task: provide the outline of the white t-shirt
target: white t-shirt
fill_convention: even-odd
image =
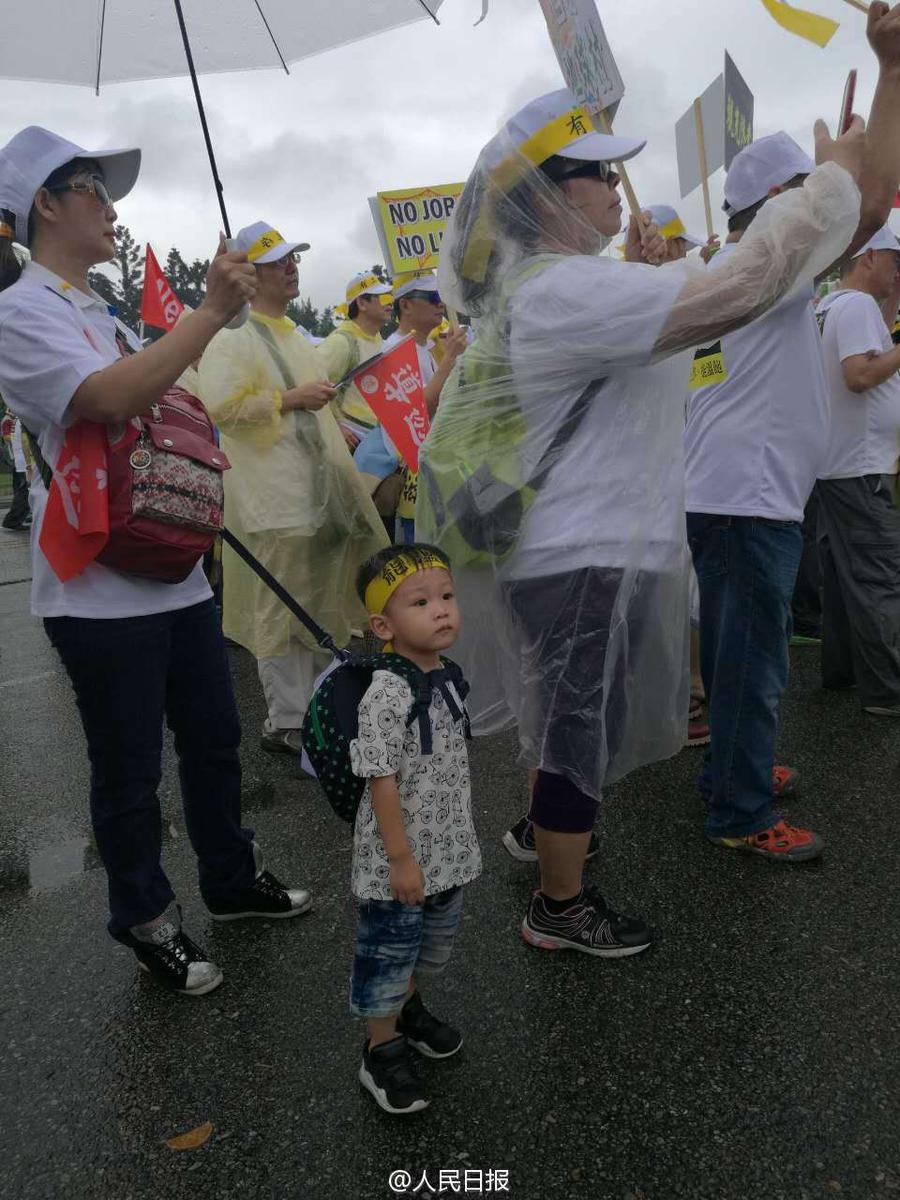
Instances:
[[[436,373],[437,365],[430,351],[431,341],[422,346],[416,341],[420,372],[422,377],[423,387],[427,385]],[[397,330],[384,341],[382,353],[386,353],[393,348],[408,335]]]
[[[85,378],[118,360],[119,354],[115,339],[116,323],[105,301],[95,294],[85,294],[40,265],[30,261],[18,282],[0,294],[0,392],[28,430],[37,436],[42,455],[51,467],[57,462],[68,426],[73,422],[68,403]],[[212,596],[199,562],[185,582],[173,585],[129,576],[94,563],[64,585],[56,576],[38,545],[47,495],[42,481],[36,477],[31,489],[33,579],[31,612],[40,617],[68,616],[107,619],[148,615],[188,607]],[[130,343],[137,351],[141,345],[132,333]]]
[[[651,365],[650,356],[674,301],[685,284],[682,271],[617,262],[604,257],[561,256],[515,288],[510,304],[510,344],[515,390],[528,427],[523,457],[529,478],[588,384],[606,377],[526,515],[515,554],[505,572],[509,578],[532,578],[597,566],[682,571],[685,549],[683,454],[683,397],[690,368],[690,352],[683,352]]]
[[[685,434],[686,499],[688,512],[757,517],[799,522],[826,453],[829,424],[829,404],[820,337],[812,305],[812,286],[793,292],[758,320],[720,340],[727,380],[693,391]],[[714,271],[735,248],[726,246],[709,264]]]
[[[825,363],[831,398],[831,426],[827,452],[819,474],[822,479],[856,478],[870,474],[897,474],[900,449],[900,375],[894,374],[881,384],[862,393],[854,393],[846,386],[841,364],[850,357],[872,353],[879,355],[893,349],[893,343],[879,306],[872,296],[856,290],[839,290],[825,297],[819,307]]]

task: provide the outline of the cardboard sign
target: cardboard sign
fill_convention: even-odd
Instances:
[[[700,97],[704,131],[707,168],[710,175],[725,164],[725,92],[724,77],[720,74]],[[701,185],[700,157],[694,109],[692,105],[676,124],[676,146],[680,192],[683,198]]]
[[[380,193],[369,201],[384,255],[393,275],[411,271],[433,270],[438,266],[441,243],[447,222],[464,187],[464,182]]]
[[[728,168],[738,152],[753,140],[753,119],[754,105],[753,94],[726,51],[724,73],[716,78],[700,98],[708,175],[712,174],[721,167]],[[693,105],[676,123],[676,147],[681,197],[685,197],[702,183],[696,121]]]
[[[419,450],[431,428],[419,366],[417,345],[414,337],[410,336],[385,353],[354,371],[353,383],[366,403],[378,419],[400,455],[413,472],[418,472]]]
[[[724,86],[725,90],[725,145],[724,164],[726,171],[738,153],[753,141],[754,96],[726,50],[725,57]]]
[[[603,29],[597,9],[596,0],[540,0],[550,36],[566,84],[579,102],[596,111],[605,110],[611,121],[626,90]]]

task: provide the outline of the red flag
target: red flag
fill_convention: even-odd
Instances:
[[[65,582],[82,572],[103,550],[109,535],[107,476],[107,433],[104,425],[82,420],[69,428],[53,475],[39,540],[40,547],[60,581]]]
[[[174,327],[184,307],[174,293],[151,248],[148,243],[146,251],[141,311],[141,319],[145,324],[168,331]]]
[[[900,192],[898,192],[893,203],[892,207],[896,209],[896,208],[900,208]]]
[[[419,366],[415,337],[409,336],[387,352],[364,364],[355,374],[353,382],[365,401],[377,417],[401,456],[413,472],[418,472],[419,450],[430,428],[430,423]]]

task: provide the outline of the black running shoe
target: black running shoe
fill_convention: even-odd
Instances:
[[[534,893],[521,927],[523,938],[530,944],[544,950],[573,949],[601,957],[614,958],[629,956],[647,950],[652,941],[649,929],[642,921],[619,914],[610,909],[601,895],[591,889],[583,888],[581,893],[566,910],[557,914],[550,911],[541,892]]]
[[[121,943],[132,949],[142,970],[148,972],[153,979],[169,990],[187,996],[200,996],[212,991],[223,982],[223,973],[183,931],[175,920],[168,920],[150,934],[148,940],[138,939],[128,931],[115,935]]]
[[[463,1042],[462,1036],[457,1030],[434,1017],[423,1004],[420,994],[417,990],[405,1003],[397,1023],[397,1033],[405,1035],[410,1045],[425,1057],[436,1059],[448,1058],[454,1055],[461,1049]]]
[[[503,835],[502,842],[509,854],[519,862],[539,862],[534,836],[533,824],[527,815],[525,816]],[[592,832],[585,860],[595,857],[600,852],[599,840],[596,832]]]
[[[429,1101],[412,1065],[408,1043],[405,1037],[399,1036],[391,1041],[370,1049],[367,1041],[364,1047],[362,1063],[359,1072],[359,1081],[371,1094],[382,1109],[390,1114],[403,1115],[420,1111],[428,1107]]]

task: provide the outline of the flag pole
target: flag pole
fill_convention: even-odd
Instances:
[[[708,176],[708,164],[705,143],[705,137],[701,98],[695,98],[693,107],[697,137],[698,154],[708,237],[712,238],[714,234]]]
[[[864,13],[868,14],[869,9],[869,5],[861,0],[845,0],[849,5]]]

